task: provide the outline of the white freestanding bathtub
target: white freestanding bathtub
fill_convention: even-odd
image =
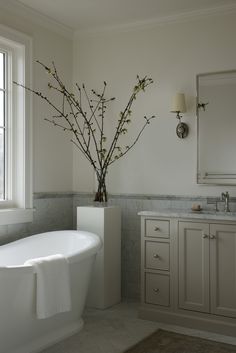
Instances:
[[[0,353],[30,353],[37,352],[46,347],[80,330],[83,325],[82,314],[84,307],[93,263],[97,252],[101,246],[101,240],[97,235],[82,231],[74,231],[57,231],[39,234],[26,238],[14,242],[0,247]],[[36,314],[36,275],[33,267],[24,265],[26,260],[41,257],[48,256],[55,254],[63,254],[67,259],[70,265],[72,310],[65,313],[61,313],[46,319],[37,319]]]

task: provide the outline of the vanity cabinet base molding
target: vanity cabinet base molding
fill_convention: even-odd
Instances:
[[[191,219],[171,218],[150,216],[148,212],[141,212],[141,305],[139,313],[140,318],[172,324],[235,336],[236,332],[236,220],[228,222],[224,220]]]
[[[139,309],[139,318],[146,320],[155,321],[161,323],[189,328],[203,331],[207,331],[217,333],[223,335],[235,337],[236,333],[236,325],[235,321],[229,320],[228,321],[218,317],[212,316],[205,317],[201,316],[196,316],[192,313],[187,311],[183,313],[178,311],[168,311],[154,307],[147,307],[146,305],[142,306],[142,304]]]

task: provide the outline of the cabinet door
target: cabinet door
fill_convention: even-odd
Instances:
[[[179,297],[179,307],[185,309],[203,312],[209,312],[209,225],[204,223],[184,222],[179,222]]]
[[[211,297],[211,312],[215,314],[232,317],[236,317],[236,225],[216,224],[210,224],[210,263]]]

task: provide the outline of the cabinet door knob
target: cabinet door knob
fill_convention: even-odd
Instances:
[[[156,260],[157,258],[158,260],[159,256],[158,254],[154,254],[153,256]]]
[[[153,291],[156,295],[159,291],[159,288],[153,288]]]
[[[204,239],[209,237],[208,236],[207,234],[203,234],[203,237]]]
[[[154,227],[156,228],[153,230],[158,231],[161,229],[159,227]]]
[[[214,235],[210,235],[210,239],[215,239],[217,237]]]

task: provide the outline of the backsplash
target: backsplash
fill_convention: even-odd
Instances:
[[[214,205],[207,203],[207,197],[187,197],[171,196],[124,195],[109,195],[109,205],[116,205],[121,207],[122,213],[122,298],[128,300],[139,300],[140,294],[140,219],[137,213],[143,210],[149,211],[168,208],[175,209],[191,209],[193,203],[201,204],[204,209],[214,209]],[[88,193],[34,193],[34,222],[26,224],[17,224],[5,226],[0,226],[0,245],[25,237],[35,234],[47,231],[67,229],[76,229],[76,207],[80,206],[93,204],[93,195]],[[236,211],[236,199],[231,197],[230,202],[231,211]],[[219,208],[223,211],[223,203],[219,203]]]

